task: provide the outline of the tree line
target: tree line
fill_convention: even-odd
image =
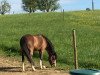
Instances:
[[[47,12],[54,11],[60,8],[60,4],[59,3],[58,4],[59,0],[22,0],[22,6],[23,10],[30,13],[34,13],[35,11],[39,10],[43,12]],[[8,0],[2,0],[0,4],[0,14],[4,15],[6,13],[10,11],[11,7],[11,5],[6,1]]]
[[[23,9],[28,12],[31,13],[36,11],[37,10],[43,11],[44,12],[48,12],[57,10],[60,6],[58,2],[60,0],[22,0],[23,5]]]
[[[0,4],[0,14],[4,15],[6,13],[10,11],[11,7],[11,6],[6,0],[2,0]]]
[[[30,13],[34,13],[35,11],[39,10],[43,12],[47,12],[54,11],[60,8],[59,0],[22,0],[22,6],[23,10]],[[4,0],[0,1],[0,14],[4,15],[6,13],[10,11],[11,7],[11,5],[6,1],[8,0]],[[92,4],[92,10],[95,10],[94,9],[94,2],[95,1],[91,0]],[[91,10],[90,8],[86,8],[86,10]]]

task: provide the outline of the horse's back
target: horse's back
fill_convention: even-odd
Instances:
[[[34,38],[34,47],[37,49],[42,49],[42,50],[46,48],[47,45],[45,37],[44,39],[42,35],[35,35],[33,36]]]
[[[25,44],[26,43],[28,48],[32,50],[42,50],[46,48],[47,47],[47,43],[45,38],[41,35],[32,35],[28,34],[23,36],[22,37],[20,41],[21,44]]]

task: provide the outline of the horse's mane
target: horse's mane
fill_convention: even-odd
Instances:
[[[42,34],[41,35],[42,37],[46,39],[47,43],[48,44],[47,49],[51,50],[52,54],[56,54],[55,49],[54,51],[54,47],[52,43],[47,37]]]

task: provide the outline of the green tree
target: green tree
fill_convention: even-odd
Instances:
[[[46,12],[45,11],[47,12],[52,11],[54,11],[60,8],[60,6],[58,2],[60,0],[37,0],[39,10]]]
[[[23,9],[28,12],[31,13],[36,11],[37,7],[37,0],[22,0],[23,5]]]
[[[6,13],[10,11],[11,7],[11,5],[6,1],[8,0],[2,0],[0,6],[0,14],[4,15]]]

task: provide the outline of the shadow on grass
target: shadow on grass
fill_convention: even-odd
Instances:
[[[12,45],[14,46],[10,46],[0,45],[1,50],[6,54],[4,55],[11,56],[15,56],[20,55],[20,51],[17,46]]]

